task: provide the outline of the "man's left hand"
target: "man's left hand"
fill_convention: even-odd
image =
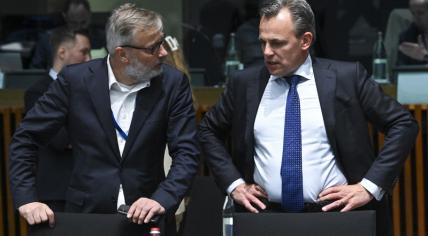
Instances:
[[[347,185],[331,187],[321,192],[319,196],[319,201],[331,201],[333,202],[327,205],[322,208],[323,211],[329,211],[338,208],[342,208],[341,212],[349,211],[362,206],[366,204],[371,201],[373,197],[360,183],[352,185]]]
[[[399,45],[399,49],[402,53],[411,58],[415,60],[422,61],[425,59],[426,55],[428,55],[428,51],[423,42],[422,36],[420,34],[418,37],[418,43],[407,42],[403,42]]]
[[[138,200],[133,203],[128,211],[127,218],[131,219],[134,223],[140,224],[144,223],[148,223],[153,216],[163,214],[165,213],[165,209],[156,201],[148,198],[139,198]]]

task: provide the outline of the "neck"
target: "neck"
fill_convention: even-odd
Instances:
[[[52,68],[57,72],[60,72],[61,70],[64,66],[64,64],[55,60],[54,60]]]

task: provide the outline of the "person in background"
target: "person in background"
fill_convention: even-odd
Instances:
[[[309,56],[309,51],[315,39],[315,19],[311,8],[305,0],[269,0],[262,3],[259,36],[266,65],[249,68],[236,74],[228,83],[225,91],[216,105],[206,114],[200,125],[198,135],[207,162],[219,186],[233,198],[237,210],[257,213],[262,211],[285,212],[300,212],[347,211],[359,209],[376,209],[378,235],[391,235],[391,227],[388,197],[416,138],[418,127],[412,115],[395,100],[384,94],[377,83],[369,78],[364,68],[358,63],[328,60]],[[376,157],[372,147],[368,130],[369,123],[385,134],[385,144]],[[230,145],[230,153],[226,147],[226,139]]]
[[[97,49],[105,47],[105,32],[104,28],[101,29],[93,26],[91,23],[92,14],[88,0],[66,0],[64,9],[62,12],[62,16],[64,20],[64,25],[71,29],[76,30],[83,30],[87,31],[90,37],[91,41],[91,48]],[[49,40],[52,30],[48,30],[48,31],[40,35],[39,39],[36,44],[33,55],[30,65],[31,68],[44,69],[49,69],[52,65],[52,52],[53,50]]]
[[[245,68],[252,66],[259,65],[263,64],[263,54],[261,50],[260,42],[258,37],[259,35],[259,21],[258,12],[259,0],[245,0],[246,17],[246,21],[237,28],[236,35],[236,44],[239,57],[240,61],[243,63]]]
[[[412,14],[414,18],[414,22],[405,30],[400,34],[399,45],[399,52],[397,62],[398,65],[407,65],[428,64],[428,0],[409,0],[409,7]]]
[[[71,173],[73,164],[71,147],[66,128],[61,128],[52,140],[45,146],[40,148],[38,154],[36,171],[37,195],[41,202],[45,203],[55,212],[60,211],[64,211],[65,201],[65,195]],[[50,85],[57,77],[57,75],[62,68],[67,65],[85,62],[90,60],[90,42],[88,34],[84,31],[77,31],[64,27],[60,27],[52,31],[50,40],[53,50],[53,66],[45,77],[37,81],[26,90],[24,98],[26,114],[33,106],[36,102],[48,89]]]
[[[168,53],[163,46],[164,40],[163,23],[158,13],[127,3],[114,10],[107,23],[107,47],[110,55],[103,59],[95,59],[85,63],[64,67],[47,91],[27,114],[14,134],[10,147],[10,165],[9,172],[14,202],[20,214],[31,225],[47,221],[51,225],[55,223],[54,214],[46,204],[41,203],[36,194],[33,170],[39,146],[46,144],[61,127],[66,127],[73,150],[74,165],[66,195],[65,212],[113,214],[117,212],[118,207],[124,204],[130,206],[127,216],[134,223],[147,225],[156,215],[164,216],[161,222],[168,222],[164,229],[165,235],[175,235],[176,231],[173,219],[178,205],[189,188],[198,168],[198,157],[199,153],[196,135],[195,113],[193,109],[191,91],[188,79],[183,73],[163,63]],[[173,163],[166,177],[164,169],[164,154],[166,143]]]

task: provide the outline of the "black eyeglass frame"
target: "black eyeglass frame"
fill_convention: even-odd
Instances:
[[[132,45],[129,45],[127,44],[119,46],[120,47],[132,48],[134,49],[141,50],[149,54],[153,55],[157,52],[159,51],[160,47],[164,44],[165,40],[165,37],[162,37],[162,39],[155,43],[153,46],[149,47],[140,47]]]

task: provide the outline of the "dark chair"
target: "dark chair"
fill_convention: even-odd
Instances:
[[[18,52],[0,52],[0,71],[1,71],[22,70],[23,68],[21,57],[21,54]]]
[[[181,231],[181,235],[188,236],[198,236],[202,235],[207,236],[217,236],[222,235],[222,207],[225,196],[219,189],[211,177],[203,176],[197,176],[193,184],[190,193],[190,199],[185,214]]]
[[[8,89],[24,89],[24,90],[28,88],[36,81],[42,78],[47,76],[47,72],[44,70],[23,70],[19,71],[9,71],[4,73],[4,77],[3,88]]]

